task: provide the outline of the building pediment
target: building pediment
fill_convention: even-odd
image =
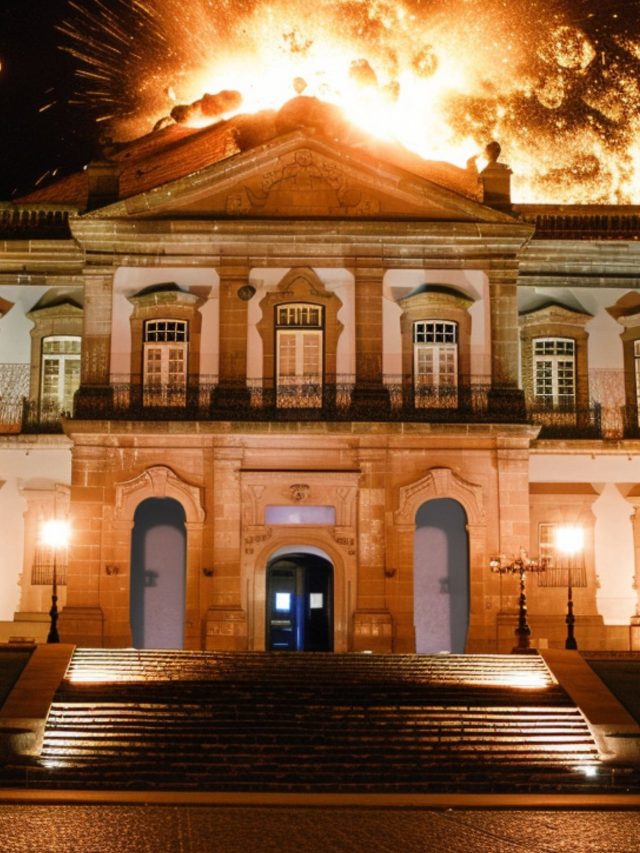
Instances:
[[[305,130],[298,130],[251,150],[234,155],[191,174],[87,214],[87,218],[142,217],[181,218],[217,217],[232,218],[308,217],[321,218],[398,218],[472,222],[513,222],[512,217],[488,207],[469,196],[394,164],[375,158],[371,154],[320,138]],[[428,173],[429,164],[424,163],[423,173]]]

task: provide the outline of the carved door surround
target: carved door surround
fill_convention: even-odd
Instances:
[[[413,578],[415,517],[420,506],[431,499],[450,498],[462,505],[467,517],[467,529],[469,540],[470,620],[470,633],[475,619],[479,621],[483,607],[485,570],[487,524],[482,486],[466,480],[450,468],[433,467],[420,479],[399,488],[397,507],[393,515],[395,534],[395,554],[404,555],[404,560],[398,559],[398,572],[408,580]]]
[[[133,478],[115,484],[115,497],[111,526],[111,536],[105,535],[105,541],[110,543],[105,550],[105,566],[103,571],[101,587],[107,594],[116,592],[122,609],[128,614],[129,601],[130,545],[135,512],[140,503],[149,498],[172,498],[182,505],[185,513],[185,525],[187,537],[185,608],[185,648],[201,648],[200,579],[203,531],[205,520],[202,489],[185,481],[170,468],[161,464],[149,467]],[[128,620],[126,625],[113,626],[118,636],[129,631]],[[109,633],[108,604],[103,604]]]
[[[359,470],[328,471],[308,470],[277,471],[245,470],[241,472],[242,516],[242,584],[245,609],[249,618],[249,649],[265,650],[266,567],[271,555],[283,548],[304,552],[306,547],[322,551],[334,566],[334,650],[343,652],[349,649],[349,634],[356,598],[357,570],[357,503]],[[312,506],[334,506],[336,525],[308,524],[265,524],[266,506]]]

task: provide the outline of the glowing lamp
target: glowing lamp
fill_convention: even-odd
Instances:
[[[58,549],[66,547],[70,537],[70,527],[68,522],[56,519],[51,519],[42,524],[40,533],[41,543],[53,549],[52,599],[51,608],[49,612],[50,618],[50,629],[47,638],[47,643],[59,643],[59,638],[57,627],[58,614],[57,601],[57,557]]]
[[[555,538],[556,548],[562,553],[571,556],[580,553],[584,547],[584,532],[582,528],[578,526],[561,526],[556,529]]]
[[[41,530],[41,543],[56,550],[67,546],[70,536],[70,526],[68,522],[56,519],[52,519],[43,523]]]
[[[584,550],[584,532],[581,527],[574,525],[567,525],[556,528],[555,541],[557,550],[567,558],[567,614],[565,618],[567,629],[567,634],[565,642],[565,649],[574,650],[578,648],[574,633],[575,618],[573,610],[572,581],[573,559]]]

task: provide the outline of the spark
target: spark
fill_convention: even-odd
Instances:
[[[521,202],[631,203],[640,201],[640,164],[637,141],[640,129],[640,34],[629,26],[632,15],[613,12],[595,1],[531,0],[373,0],[291,0],[190,0],[69,0],[70,12],[59,27],[63,49],[75,59],[78,90],[75,95],[112,134],[124,139],[142,135],[172,113],[202,125],[219,119],[191,106],[224,90],[240,92],[236,113],[278,108],[294,95],[294,79],[305,81],[304,94],[335,102],[349,120],[371,134],[401,144],[425,158],[452,162],[462,167],[496,137],[514,174],[514,197]]]

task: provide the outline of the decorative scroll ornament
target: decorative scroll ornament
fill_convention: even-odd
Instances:
[[[292,484],[289,488],[290,499],[297,503],[302,502],[308,499],[310,488],[309,484]]]

